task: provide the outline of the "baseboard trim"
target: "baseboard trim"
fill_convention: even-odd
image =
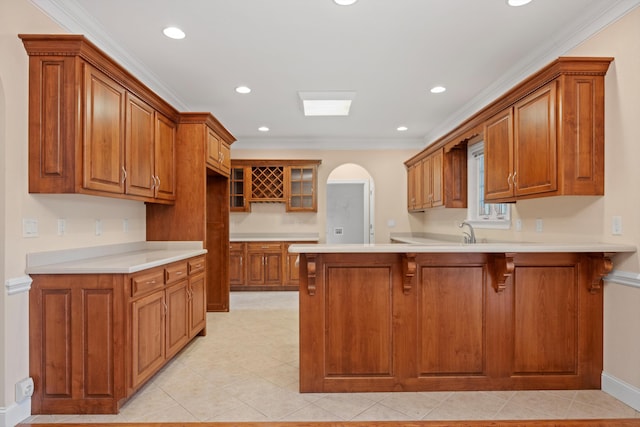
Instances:
[[[8,407],[0,407],[0,427],[13,427],[20,423],[24,421],[31,416],[31,398],[28,398],[19,403],[15,403]]]
[[[601,389],[607,393],[638,411],[640,411],[640,389],[617,378],[603,371],[601,378]]]

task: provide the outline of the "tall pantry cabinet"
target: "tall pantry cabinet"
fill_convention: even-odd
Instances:
[[[209,113],[181,113],[178,120],[176,143],[176,199],[173,205],[165,205],[147,204],[147,240],[201,241],[208,252],[206,256],[207,272],[206,279],[207,311],[228,311],[229,307],[229,176],[228,159],[229,147],[236,139]],[[214,145],[218,151],[211,153]],[[216,139],[217,144],[211,144]]]

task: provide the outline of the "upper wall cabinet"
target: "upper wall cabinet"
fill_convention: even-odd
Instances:
[[[77,35],[20,35],[29,56],[29,192],[34,193],[80,193],[132,199],[157,203],[172,203],[175,199],[175,137],[178,112],[84,37]]]
[[[248,160],[243,159],[231,161],[230,200],[231,211],[242,212],[250,212],[250,203],[285,203],[287,212],[317,212],[317,167],[321,160]]]
[[[412,170],[419,161],[444,148],[444,183],[445,207],[466,207],[466,149],[468,144],[483,140],[485,144],[485,200],[493,203],[512,202],[522,199],[561,195],[604,195],[604,77],[613,58],[561,57],[531,76],[405,163],[408,173],[409,210],[420,210],[424,208],[411,208],[411,197],[417,200],[416,191],[423,191],[425,178],[418,184],[416,178],[420,173]]]

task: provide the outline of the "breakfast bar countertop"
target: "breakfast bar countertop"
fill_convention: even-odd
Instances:
[[[208,253],[200,241],[177,242],[163,241],[147,241],[119,244],[32,253],[27,254],[26,274],[128,274]]]
[[[400,238],[394,237],[393,240],[399,243],[363,244],[325,244],[311,245],[297,244],[290,246],[289,252],[294,253],[563,253],[572,252],[589,253],[593,252],[604,253],[637,252],[636,246],[627,244],[591,242],[486,242],[467,244],[460,242],[420,237],[410,237]]]

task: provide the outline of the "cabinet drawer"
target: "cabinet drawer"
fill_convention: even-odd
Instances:
[[[261,251],[263,252],[268,251],[272,251],[277,252],[282,250],[282,242],[252,242],[247,244],[248,251]]]
[[[205,257],[200,257],[188,261],[188,274],[190,275],[204,270],[205,268]]]
[[[138,274],[131,278],[131,296],[133,297],[147,293],[156,289],[161,289],[164,285],[164,269],[154,269],[149,271]]]
[[[188,265],[186,261],[181,263],[172,264],[166,267],[165,268],[165,280],[166,284],[170,284],[183,279],[187,277],[188,273]]]
[[[243,251],[245,243],[243,242],[230,242],[230,251]]]

